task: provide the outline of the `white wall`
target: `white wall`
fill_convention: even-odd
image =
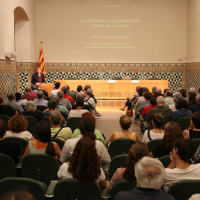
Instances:
[[[200,62],[200,0],[188,0],[188,13],[187,24],[188,22],[187,29],[187,62]]]
[[[1,29],[0,34],[0,59],[5,59],[4,53],[7,51],[11,52],[15,51],[14,44],[14,9],[19,6],[22,7],[28,16],[29,20],[30,21],[25,23],[21,22],[17,22],[16,29],[16,49],[18,54],[17,59],[18,62],[37,62],[39,58],[38,59],[36,48],[36,20],[35,0],[1,0],[0,3],[0,25]],[[23,24],[22,28],[23,29],[19,29],[22,24]]]

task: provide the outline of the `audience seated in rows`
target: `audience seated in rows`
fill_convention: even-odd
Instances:
[[[68,119],[72,117],[81,117],[83,113],[85,113],[90,112],[88,110],[84,109],[83,108],[84,104],[84,100],[79,98],[78,98],[76,102],[76,109],[70,111],[68,117]]]
[[[179,99],[178,102],[177,100],[175,105],[177,112],[176,110],[173,114],[173,116],[176,122],[179,118],[186,117],[191,117],[192,113],[190,110],[188,110],[189,107],[187,101],[184,99]]]
[[[100,141],[105,145],[106,145],[105,139],[104,138],[102,134],[99,130],[95,129],[94,134],[96,135],[96,139]],[[78,138],[79,136],[80,134],[81,136],[81,132],[79,128],[75,129],[72,135],[72,138]],[[96,123],[96,120],[94,116],[95,115],[93,115],[89,112],[85,113],[83,113],[81,117],[82,118],[87,117],[91,117]]]
[[[8,126],[9,130],[6,132],[5,137],[19,137],[24,139],[28,141],[33,140],[35,139],[29,131],[27,131],[27,128],[28,124],[26,118],[22,115],[14,115],[8,122]]]
[[[121,127],[121,131],[112,133],[112,134],[106,143],[106,145],[109,145],[109,143],[116,139],[121,138],[126,138],[135,140],[137,142],[141,142],[138,136],[135,132],[130,132],[129,129],[132,123],[131,118],[129,116],[125,115],[124,115],[120,117],[119,122]]]
[[[38,88],[36,84],[32,84],[31,87],[31,91],[32,89],[31,94],[33,94],[37,96],[37,92],[39,92],[37,90]]]
[[[186,99],[184,100],[188,101],[187,93],[185,89],[180,89],[179,91],[181,94],[183,99]]]
[[[115,197],[115,200],[123,200],[121,199],[128,200],[140,199],[143,200],[174,200],[174,197],[168,194],[164,194],[161,192],[161,188],[163,184],[165,177],[166,172],[164,167],[162,163],[159,160],[148,157],[143,157],[141,160],[136,163],[135,168],[135,176],[137,180],[137,186],[131,191],[122,191],[118,193]]]
[[[94,133],[95,129],[95,121],[90,117],[86,117],[81,119],[79,124],[79,128],[81,132],[81,135],[78,136],[78,138],[70,139],[66,141],[64,145],[61,153],[60,160],[62,163],[66,162],[67,159],[73,154],[75,146],[80,139],[85,136],[90,137],[94,142],[95,140],[95,144],[97,151],[97,152],[101,161],[101,162],[106,164],[110,162],[110,156],[107,151],[105,147],[101,141],[97,140],[96,141],[96,137]]]
[[[196,97],[196,105],[192,105],[190,108],[191,112],[193,113],[197,111],[200,111],[200,95],[199,93]]]
[[[26,86],[25,89],[25,93],[22,97],[22,99],[27,99],[29,102],[30,100],[35,101],[33,100],[38,98],[37,97],[36,95],[31,93],[32,92],[31,87],[32,86]]]
[[[152,108],[149,112],[147,119],[147,122],[150,122],[152,118],[151,117],[153,113],[160,113],[165,117],[171,119],[169,120],[174,120],[172,110],[165,106],[163,105],[165,104],[164,97],[162,96],[158,96],[156,100],[157,104],[157,107],[156,108]]]
[[[14,108],[9,105],[4,105],[4,100],[0,95],[0,115],[6,115],[11,117],[15,115],[15,114],[19,114],[18,113],[17,111],[13,109]]]
[[[15,94],[13,92],[9,92],[7,96],[8,100],[8,101],[3,104],[5,105],[9,105],[16,111],[20,114],[22,114],[24,110],[21,105],[17,102],[16,102],[15,98]]]
[[[139,142],[132,145],[131,150],[130,148],[128,156],[126,166],[122,168],[118,168],[113,175],[113,176],[109,183],[108,188],[108,192],[110,192],[114,184],[119,181],[125,179],[129,181],[136,181],[135,174],[135,164],[144,157],[147,156],[148,156],[149,152],[148,146],[144,143],[143,142]]]
[[[169,105],[169,108],[173,111],[171,112],[177,111],[176,107],[175,106],[176,102],[180,99],[182,99],[182,96],[180,92],[175,92],[173,95],[174,104]]]
[[[43,93],[46,98],[49,96],[47,91],[43,90],[42,91],[42,86],[41,83],[37,83],[37,89],[38,93],[40,91],[44,92]]]
[[[51,113],[49,120],[52,126],[51,131],[51,137],[53,138],[57,138],[65,142],[69,139],[71,139],[72,135],[72,132],[70,128],[68,127],[61,127],[62,120],[62,116],[60,112],[61,111],[56,110],[52,112]]]
[[[173,144],[173,148],[171,153],[170,151],[170,155],[171,163],[166,170],[164,185],[170,187],[175,183],[179,181],[186,180],[199,180],[200,178],[200,163],[198,164],[191,164],[191,165],[188,163],[189,159],[192,159],[195,153],[195,146],[193,142],[189,139],[179,138],[181,139],[177,139]]]
[[[142,140],[142,142],[147,143],[152,140],[155,139],[162,139],[164,135],[164,130],[162,129],[163,121],[164,118],[162,114],[160,113],[154,113],[152,116],[152,124],[154,128],[151,130],[146,130],[144,133]]]
[[[69,100],[68,99],[64,99],[64,94],[62,90],[60,91],[59,92],[58,90],[57,95],[59,99],[59,105],[67,107],[68,110],[70,111],[72,108],[72,106]]]
[[[1,118],[0,121],[0,153],[5,154],[12,158],[16,165],[18,163],[20,159],[19,158],[19,157],[22,153],[22,149],[18,143],[13,141],[14,142],[9,142],[4,140],[5,135],[6,131],[6,124]]]
[[[105,177],[105,175],[102,168],[101,167],[101,162],[98,155],[97,151],[95,147],[95,137],[90,137],[96,135],[92,134],[91,136],[84,135],[77,143],[74,149],[74,151],[69,161],[63,164],[60,168],[58,172],[58,176],[59,180],[64,179],[70,178],[74,178],[78,179],[80,183],[89,182],[95,181],[100,187],[101,188],[105,188],[107,185]]]
[[[35,112],[37,108],[34,102],[35,101],[30,101],[32,100],[28,101],[26,105],[25,106],[25,110],[23,111],[23,115],[26,116],[30,116],[36,119],[38,123],[41,119],[40,114],[36,112]]]
[[[155,97],[151,97],[150,101],[150,105],[149,106],[145,106],[143,110],[142,115],[144,118],[146,115],[146,113],[147,115],[152,108],[156,108],[156,98]]]
[[[55,84],[55,88],[52,92],[51,90],[51,96],[56,95],[57,95],[57,94],[59,91],[60,86],[60,82],[56,82]]]
[[[22,97],[21,93],[17,92],[16,94],[15,92],[15,96],[16,102],[20,104],[21,105],[27,105],[25,104],[29,101],[26,99],[22,99]]]
[[[167,90],[165,94],[166,94],[165,99],[165,105],[167,106],[169,106],[175,103],[174,102],[172,95],[173,97],[173,92],[171,90]]]
[[[48,154],[55,157],[56,159],[60,158],[61,151],[57,143],[55,142],[51,142],[51,131],[50,126],[47,122],[43,121],[40,122],[38,122],[36,126],[36,132],[37,138],[38,139],[29,141],[29,142],[24,153],[23,157],[28,154],[33,154],[37,153],[42,154]]]
[[[163,96],[161,88],[157,88],[156,90],[156,94],[153,96],[156,98],[159,96]]]
[[[36,200],[35,197],[24,188],[23,189],[25,190],[20,189],[16,189],[5,193],[1,198],[0,200]]]
[[[188,103],[190,107],[194,105],[196,105],[196,94],[191,92],[189,92],[188,95]]]
[[[60,89],[63,91],[64,95],[64,99],[68,99],[73,106],[74,103],[73,98],[67,94],[68,89],[69,91],[69,86],[67,85],[64,86]]]
[[[89,111],[90,113],[90,108],[88,103],[86,101],[85,103],[86,95],[84,92],[79,92],[76,96],[76,101],[79,99],[83,100],[84,102],[83,109],[85,109]],[[76,103],[75,101],[75,103],[72,107],[72,109],[77,109]]]
[[[168,122],[165,126],[164,135],[162,139],[162,144],[159,145],[149,153],[149,156],[152,157],[159,158],[166,155],[169,155],[173,148],[173,143],[176,139],[181,138],[183,138],[183,135],[180,127],[176,122],[172,121],[170,122]]]
[[[183,133],[183,137],[186,138],[194,139],[195,138],[200,138],[200,112],[194,112],[191,117],[190,124],[190,126],[188,130],[184,130]]]
[[[48,101],[44,99],[44,95],[43,91],[38,91],[37,94],[38,99],[34,99],[34,102],[36,106],[43,106],[47,107]]]
[[[150,106],[150,100],[152,96],[153,96],[151,92],[147,91],[146,90],[143,94],[143,96],[145,100],[143,102],[142,100],[138,108],[138,111],[142,111],[143,110],[145,106]]]

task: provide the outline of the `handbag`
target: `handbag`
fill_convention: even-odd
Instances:
[[[132,117],[133,115],[133,109],[131,108],[128,109],[127,107],[126,111],[126,115]]]

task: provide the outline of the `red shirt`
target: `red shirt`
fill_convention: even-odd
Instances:
[[[152,108],[156,108],[156,105],[151,105],[149,106],[145,106],[143,110],[142,114],[143,118]]]
[[[29,102],[30,100],[34,101],[34,99],[38,99],[36,95],[29,93],[28,93],[24,95],[23,94],[22,99],[27,99]]]
[[[73,106],[74,104],[74,102],[72,97],[66,94],[64,94],[64,99],[68,99]]]

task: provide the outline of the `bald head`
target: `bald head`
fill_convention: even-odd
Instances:
[[[31,93],[32,89],[31,91],[31,86],[26,86],[25,89],[25,93]]]

